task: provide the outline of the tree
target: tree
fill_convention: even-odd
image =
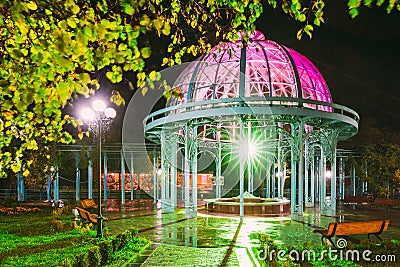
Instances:
[[[386,197],[389,197],[393,189],[397,189],[400,188],[400,146],[393,144],[374,144],[364,146],[361,152],[361,162],[357,162],[353,157],[352,161],[355,165],[362,179],[368,182],[373,194]]]
[[[69,143],[74,141],[72,137],[64,128],[67,123],[77,126],[80,122],[74,118],[61,114],[63,109],[79,96],[93,94],[100,86],[95,74],[101,72],[113,83],[125,82],[133,89],[143,85],[146,80],[150,82],[160,78],[156,72],[145,68],[146,63],[151,56],[151,36],[169,36],[167,52],[170,54],[162,60],[163,65],[179,64],[185,55],[196,56],[209,50],[216,41],[234,39],[238,30],[248,33],[254,32],[256,19],[263,13],[263,5],[262,1],[210,0],[189,1],[177,0],[65,0],[22,0],[10,1],[0,0],[0,7],[0,104],[0,176],[4,176],[8,168],[16,172],[23,168],[28,176],[30,165],[34,162],[26,155],[53,142]],[[318,0],[304,3],[298,0],[286,1],[268,0],[268,7],[280,7],[292,18],[301,22],[303,26],[298,33],[298,39],[305,33],[311,37],[313,26],[319,26],[323,21],[324,0]],[[355,18],[361,5],[371,6],[373,1],[349,0],[350,15]],[[387,2],[388,13],[395,7],[399,10],[400,6],[398,1],[377,0],[376,4],[381,5]],[[114,90],[110,99],[118,104],[122,104],[123,100],[118,91]],[[126,78],[129,72],[136,72],[136,86]],[[167,86],[164,93],[168,97],[176,93]],[[36,157],[49,157],[48,153],[44,152]],[[142,86],[142,91],[146,92],[147,88]]]

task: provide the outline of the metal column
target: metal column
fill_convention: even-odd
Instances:
[[[339,195],[338,199],[341,200],[345,199],[344,198],[345,192],[345,186],[344,179],[345,175],[344,172],[345,168],[344,165],[344,161],[343,157],[340,157],[339,160]]]
[[[108,170],[107,166],[108,158],[106,152],[103,152],[103,168],[104,172],[103,179],[103,200],[105,204],[107,200],[107,182]]]
[[[316,166],[315,161],[314,154],[313,152],[311,156],[310,169],[311,169],[310,176],[310,207],[314,207],[315,205],[315,197],[316,179],[315,175],[316,169],[315,171]],[[314,150],[313,151],[314,153]]]
[[[17,174],[17,197],[18,201],[23,201],[25,200],[24,187],[24,178],[22,174],[22,171],[19,171]]]
[[[171,206],[172,210],[176,210],[175,209],[177,206],[177,160],[177,142],[175,141],[173,147],[172,145],[171,160],[171,190],[170,188]]]
[[[75,193],[75,200],[78,201],[80,200],[80,174],[79,163],[80,159],[78,155],[76,155],[75,160],[76,174],[75,172],[76,179],[76,183],[75,188],[76,186]]]
[[[158,198],[157,194],[158,194],[157,190],[158,186],[158,154],[156,150],[154,150],[153,153],[153,203],[156,204]]]
[[[298,213],[299,215],[303,215],[304,205],[304,188],[303,184],[304,180],[304,147],[303,136],[304,126],[302,122],[301,124],[300,122],[297,139],[298,137],[298,147],[299,151],[298,156],[300,157],[298,161],[298,188],[297,186],[298,192]]]
[[[122,149],[120,154],[121,156],[121,186],[120,184],[121,190],[121,204],[124,205],[125,203],[125,159]]]
[[[221,198],[221,167],[222,163],[220,162],[222,161],[221,154],[221,144],[222,143],[218,142],[217,154],[216,163],[216,197],[217,199]]]
[[[252,159],[249,155],[249,151],[248,151],[247,152],[247,166],[248,184],[248,192],[252,194],[253,194],[254,189],[254,185],[253,168]],[[247,145],[247,149],[249,150],[250,149],[251,133],[251,122],[247,122],[247,140],[248,144]]]
[[[324,154],[322,147],[321,150],[320,169],[319,177],[320,175],[320,208],[321,214],[326,215],[325,213],[326,205],[326,176],[325,178],[326,172],[326,158]]]
[[[190,148],[189,144],[190,140],[189,127],[186,123],[185,128],[185,134],[184,161],[184,196],[185,210],[185,214],[186,218],[191,218],[190,209],[191,204],[190,201],[190,154],[189,150]]]
[[[281,143],[282,141],[282,135],[280,132],[278,135],[278,144],[277,161],[278,167],[277,165],[278,171],[278,197],[279,199],[283,199],[284,180],[286,178],[284,177],[285,173],[282,169],[283,164]]]
[[[88,164],[88,199],[92,199],[93,197],[93,168],[92,161],[93,160],[89,159]]]
[[[310,202],[309,181],[309,146],[307,138],[305,142],[304,155],[305,159],[304,177],[304,195],[305,207],[310,207]]]
[[[244,179],[245,165],[244,167],[245,162],[243,154],[238,156],[243,158],[239,158],[240,163],[239,165],[239,169],[240,175],[239,173],[240,181],[239,179],[240,201],[240,219],[243,220],[244,216]],[[243,137],[243,123],[241,118],[239,122],[240,130],[240,136],[239,140],[244,140]]]
[[[351,173],[352,189],[352,195],[355,196],[356,196],[356,169],[353,163],[351,166]]]
[[[273,175],[272,169],[273,165],[268,157],[267,159],[266,176],[265,175],[266,183],[266,198],[271,198],[271,172]],[[278,186],[279,188],[279,185]],[[279,189],[278,190],[279,192]]]
[[[130,156],[130,200],[133,201],[134,197],[134,169],[133,165],[134,161],[133,154],[131,151]],[[139,185],[139,177],[138,179],[138,187]],[[138,188],[139,190],[139,187]],[[132,202],[131,203],[132,205]]]
[[[192,195],[193,209],[193,213],[196,214],[197,214],[197,163],[198,149],[196,143],[197,142],[192,142],[191,160],[192,164]],[[193,135],[197,132],[197,128],[195,127],[193,130]]]
[[[163,131],[161,134],[161,145],[162,143],[161,152],[160,167],[161,171],[160,175],[161,183],[161,201],[162,213],[167,212],[168,207],[167,209],[166,192],[166,187],[168,186],[166,182],[166,158],[165,152],[166,154],[166,149],[165,144],[166,146],[165,134]]]
[[[336,181],[336,171],[337,167],[336,158],[336,145],[334,145],[333,150],[332,160],[331,165],[331,170],[332,174],[331,181],[331,195],[330,212],[332,212],[328,215],[334,216],[336,212],[336,188],[337,190]],[[336,144],[335,140],[334,143]]]
[[[52,180],[51,173],[48,173],[47,178],[47,185],[46,189],[47,195],[47,201],[51,201],[51,194]],[[18,189],[19,187],[19,182],[18,184]]]
[[[56,174],[55,172],[54,187],[54,202],[57,203],[59,202],[59,172],[58,163],[56,163],[55,170]]]

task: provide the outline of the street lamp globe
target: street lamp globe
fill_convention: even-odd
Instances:
[[[92,108],[87,107],[82,110],[81,114],[82,118],[91,124],[96,126],[97,134],[98,159],[99,173],[98,198],[98,205],[97,228],[97,237],[101,238],[103,236],[102,229],[102,219],[103,221],[102,212],[102,208],[101,202],[102,198],[101,193],[101,176],[102,172],[101,168],[102,164],[101,156],[102,136],[102,130],[103,124],[107,124],[110,120],[116,117],[116,113],[115,109],[108,107],[107,109],[106,103],[99,99],[92,102]]]
[[[93,121],[95,118],[95,111],[94,113],[93,109],[89,108],[84,108],[81,112],[81,117],[86,120],[91,121]]]
[[[92,105],[94,110],[98,112],[103,112],[106,108],[106,104],[101,100],[95,100]]]
[[[109,108],[111,107],[107,108],[104,111],[105,116],[108,118],[115,118],[116,116],[116,110],[113,108]]]

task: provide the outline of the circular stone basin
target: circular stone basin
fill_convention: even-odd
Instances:
[[[262,198],[257,197],[253,198],[244,198],[244,216],[285,216],[290,215],[290,201],[282,199]],[[206,209],[209,213],[224,214],[240,215],[240,198],[236,197],[230,198],[225,198],[206,200],[205,203]]]

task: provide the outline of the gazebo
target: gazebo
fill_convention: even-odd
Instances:
[[[261,185],[265,186],[265,197],[282,199],[286,198],[290,199],[290,211],[292,216],[302,215],[305,207],[317,207],[323,215],[334,215],[336,210],[336,195],[337,143],[356,134],[358,129],[359,115],[352,109],[333,103],[329,89],[320,72],[310,60],[296,51],[265,38],[261,32],[256,31],[245,44],[241,38],[235,42],[222,43],[184,69],[173,86],[181,91],[181,97],[169,99],[166,107],[147,116],[144,122],[146,139],[161,144],[159,179],[161,184],[160,196],[163,209],[168,211],[177,207],[177,180],[178,174],[182,176],[182,195],[187,216],[196,216],[198,199],[197,174],[203,171],[213,169],[215,198],[220,198],[234,186],[239,184],[240,208],[240,218],[244,216],[244,195],[246,190],[251,194]],[[290,193],[285,194],[284,187],[290,188]]]

